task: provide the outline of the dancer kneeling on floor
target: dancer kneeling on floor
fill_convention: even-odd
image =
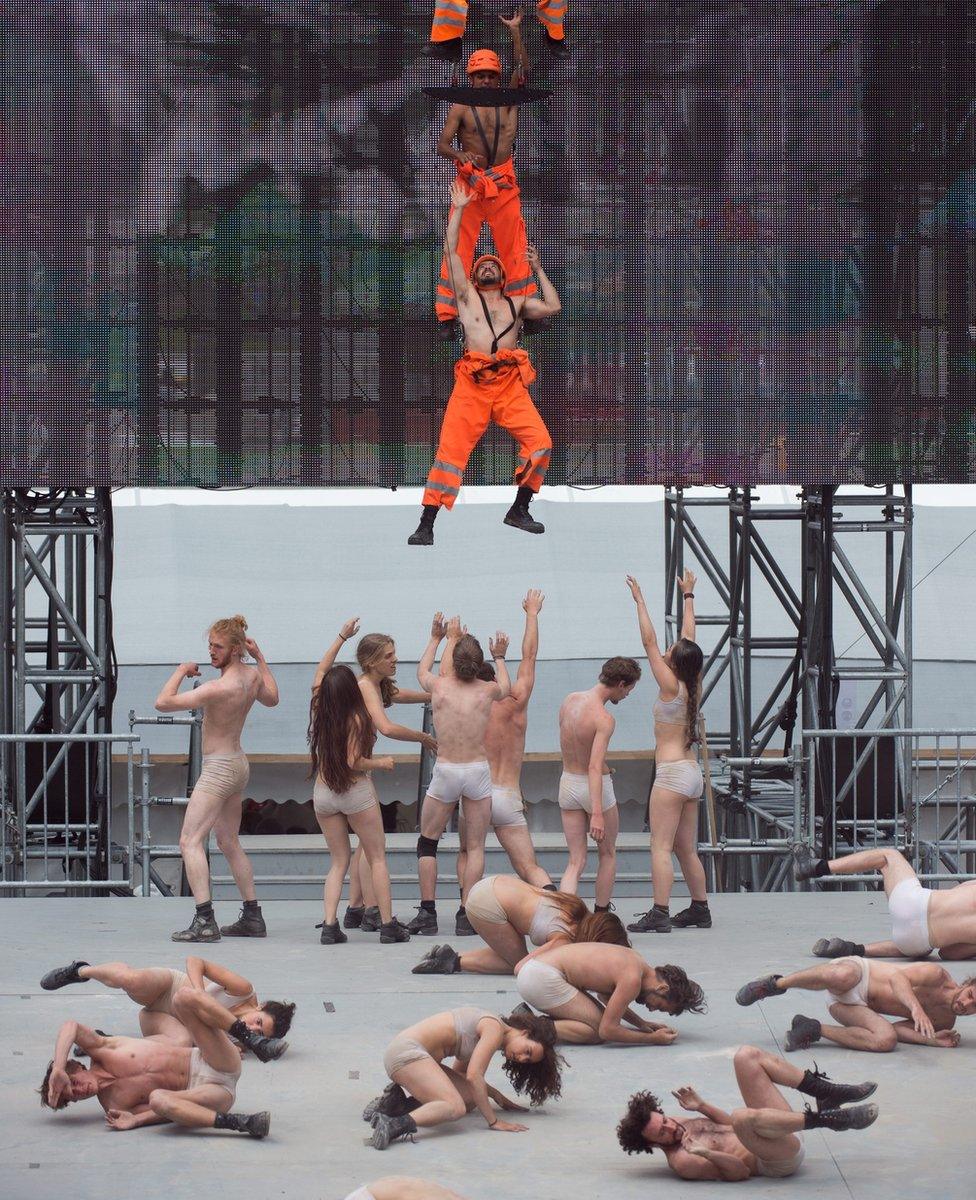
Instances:
[[[75,1021],[67,1021],[59,1030],[54,1055],[40,1088],[42,1105],[59,1111],[70,1103],[96,1097],[105,1112],[107,1124],[113,1129],[126,1130],[169,1121],[188,1128],[228,1129],[262,1139],[269,1131],[270,1113],[242,1114],[230,1112],[241,1070],[240,1050],[227,1034],[234,1023],[231,1014],[209,995],[190,989],[180,989],[173,998],[173,1015],[190,1031],[194,1047],[179,1046],[162,1036],[138,1039],[103,1035]],[[91,1059],[89,1067],[67,1057],[73,1045]],[[267,1045],[270,1057],[277,1057],[285,1043]]]
[[[393,943],[409,940],[409,933],[392,914],[391,888],[385,853],[385,835],[377,796],[369,772],[375,769],[393,770],[392,756],[371,757],[377,734],[353,671],[345,665],[333,665],[341,645],[358,631],[358,618],[348,620],[320,662],[313,683],[308,734],[311,762],[310,778],[314,778],[313,807],[330,852],[331,864],[324,886],[324,914],[320,943],[335,944],[349,940],[339,927],[337,915],[343,883],[352,858],[349,836],[350,827],[357,835],[370,868],[374,892],[381,918],[380,942]]]
[[[976,959],[976,880],[965,881],[947,889],[933,890],[923,887],[915,871],[900,852],[893,848],[879,848],[862,851],[831,860],[819,859],[808,845],[793,846],[794,872],[797,881],[813,880],[833,875],[862,874],[869,871],[881,871],[892,924],[892,940],[864,945],[838,938],[820,938],[812,950],[816,956],[833,958],[851,956],[924,958],[937,948],[943,960]]]
[[[679,967],[672,965],[651,967],[637,951],[620,946],[591,943],[580,943],[536,950],[515,967],[518,992],[527,1004],[553,1017],[559,1041],[581,1044],[612,1042],[633,1045],[667,1045],[674,1041],[678,1032],[671,1027],[643,1020],[629,1006],[636,1001],[654,1012],[666,1012],[673,1016],[689,1011],[700,1013],[706,1008],[702,989]]]
[[[459,1194],[436,1183],[416,1178],[398,1176],[386,1177],[358,1188],[347,1196],[345,1200],[465,1200]]]
[[[250,981],[221,965],[191,955],[186,961],[186,971],[160,967],[134,968],[120,961],[93,965],[80,961],[49,971],[40,981],[41,988],[49,991],[94,980],[109,988],[122,990],[140,1007],[139,1022],[143,1037],[162,1036],[179,1045],[193,1045],[189,1031],[174,1014],[173,1002],[177,993],[185,989],[195,990],[209,996],[230,1014],[234,1023],[227,1030],[241,1045],[253,1049],[257,1044],[260,1058],[261,1042],[282,1039],[289,1030],[296,1005],[272,1000],[260,1002]],[[278,1056],[288,1043],[281,1042]]]
[[[578,896],[535,887],[512,875],[486,877],[473,886],[467,899],[466,913],[476,931],[487,944],[487,948],[459,953],[449,945],[435,946],[413,970],[414,974],[451,974],[459,972],[509,975],[528,952],[526,937],[538,948],[572,942],[605,942],[623,946],[631,944],[619,919],[610,912],[592,913]]]
[[[933,963],[894,964],[870,961],[860,955],[801,970],[789,975],[771,975],[745,984],[735,996],[741,1006],[783,994],[790,989],[827,991],[831,1001],[830,1012],[840,1026],[824,1025],[817,1019],[797,1014],[783,1044],[787,1050],[804,1050],[822,1038],[850,1049],[880,1052],[893,1051],[899,1042],[951,1049],[959,1045],[960,1035],[953,1029],[957,1016],[976,1015],[976,977],[959,983],[942,967]],[[886,1016],[902,1018],[893,1023]]]
[[[372,1146],[384,1150],[391,1141],[411,1135],[421,1128],[456,1121],[476,1108],[495,1132],[522,1132],[527,1127],[499,1119],[491,1103],[506,1111],[528,1111],[486,1083],[485,1074],[494,1055],[500,1051],[504,1058],[503,1068],[517,1093],[527,1093],[533,1106],[560,1095],[562,1058],[555,1049],[555,1032],[550,1021],[532,1014],[513,1014],[505,1020],[480,1007],[463,1007],[429,1017],[400,1033],[387,1048],[383,1064],[393,1084],[364,1110],[363,1118],[373,1124]],[[443,1066],[443,1060],[454,1057],[453,1067]]]
[[[699,1116],[693,1118],[664,1116],[658,1098],[647,1091],[631,1096],[627,1113],[617,1127],[617,1137],[627,1154],[663,1150],[670,1169],[682,1179],[737,1182],[756,1176],[789,1177],[797,1171],[806,1155],[800,1134],[803,1130],[822,1128],[837,1131],[866,1128],[877,1120],[878,1108],[873,1104],[857,1104],[847,1109],[839,1106],[868,1098],[878,1087],[874,1082],[852,1085],[835,1083],[818,1072],[804,1071],[774,1055],[752,1046],[740,1046],[734,1057],[734,1071],[744,1106],[728,1113],[704,1101],[690,1085],[672,1092],[682,1108]],[[794,1112],[779,1089],[785,1086],[817,1099],[819,1111]]]

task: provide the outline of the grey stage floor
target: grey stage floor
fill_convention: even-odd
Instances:
[[[776,1050],[794,1012],[824,1013],[823,1000],[805,993],[741,1010],[733,993],[745,979],[809,962],[809,947],[820,934],[886,935],[884,897],[874,893],[718,896],[713,930],[638,936],[634,942],[652,962],[676,961],[704,985],[710,1004],[708,1015],[677,1018],[681,1038],[669,1048],[569,1048],[563,1100],[526,1118],[527,1134],[490,1133],[476,1116],[379,1153],[363,1144],[362,1105],[386,1083],[380,1062],[385,1045],[397,1031],[424,1015],[465,1002],[507,1011],[516,1000],[512,979],[498,977],[417,977],[409,970],[430,939],[382,948],[372,935],[355,934],[346,946],[321,947],[312,925],[321,917],[317,903],[290,901],[265,906],[271,935],[265,942],[222,942],[210,956],[240,969],[255,982],[260,996],[293,999],[299,1006],[286,1058],[266,1066],[247,1061],[236,1108],[273,1111],[272,1136],[262,1144],[231,1134],[187,1133],[165,1126],[122,1133],[106,1129],[94,1100],[57,1114],[41,1109],[36,1095],[60,1021],[72,1017],[111,1032],[137,1034],[136,1010],[123,996],[90,984],[48,994],[37,987],[43,970],[78,957],[92,961],[122,959],[138,964],[181,964],[169,934],[189,917],[188,902],[157,899],[4,900],[0,905],[4,970],[0,1008],[1,1194],[10,1200],[121,1195],[178,1200],[183,1197],[274,1197],[339,1200],[361,1182],[400,1172],[440,1181],[472,1200],[642,1200],[648,1195],[684,1197],[689,1186],[666,1172],[661,1154],[628,1158],[617,1146],[614,1130],[630,1092],[647,1087],[668,1098],[670,1089],[689,1082],[721,1106],[736,1106],[730,1056],[741,1042]],[[749,1189],[822,1198],[972,1197],[975,1160],[971,1108],[976,1020],[957,1051],[904,1047],[889,1055],[858,1054],[818,1045],[816,1061],[837,1079],[879,1079],[880,1121],[864,1133],[809,1133],[804,1170],[790,1181],[753,1180]],[[709,1195],[719,1185],[697,1184],[694,1195]],[[625,900],[622,917],[647,905]],[[230,904],[220,906],[223,920],[237,913]],[[959,979],[969,964],[953,965]],[[794,1057],[809,1066],[812,1054]]]

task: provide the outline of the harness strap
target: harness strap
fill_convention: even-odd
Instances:
[[[483,293],[480,289],[476,289],[488,324],[493,337],[491,352],[492,356],[497,352],[499,340],[514,328],[518,319],[515,307],[511,297],[507,296],[504,297],[509,306],[512,319],[509,325],[500,332],[496,332],[488,306]]]
[[[477,108],[472,106],[471,110],[478,133],[483,143],[487,156],[486,167],[490,168],[494,165],[497,152],[500,134],[500,128],[499,109],[495,113],[495,123],[493,143],[490,148],[485,129],[478,113]]]

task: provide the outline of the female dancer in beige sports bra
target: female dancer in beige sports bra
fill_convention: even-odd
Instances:
[[[598,941],[629,946],[629,941],[619,919],[612,913],[592,913],[578,896],[529,885],[514,875],[487,876],[472,887],[466,908],[471,923],[488,947],[460,954],[448,945],[435,946],[412,971],[417,974],[450,974],[460,972],[512,975],[515,967],[528,953],[526,937],[537,947],[553,946],[562,942]]]
[[[635,932],[670,932],[672,926],[710,928],[711,920],[707,901],[705,871],[697,852],[698,830],[698,804],[703,792],[703,776],[692,746],[698,741],[698,714],[703,655],[695,639],[694,592],[696,576],[687,569],[677,581],[683,598],[681,636],[663,655],[661,651],[638,581],[628,575],[627,582],[636,603],[642,643],[661,693],[654,705],[655,731],[655,779],[650,798],[651,859],[654,907],[627,928]],[[669,904],[674,877],[672,854],[677,855],[693,903],[670,919]]]

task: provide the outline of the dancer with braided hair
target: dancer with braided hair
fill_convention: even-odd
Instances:
[[[653,908],[627,927],[633,932],[670,932],[672,926],[709,928],[711,924],[704,868],[697,853],[699,802],[703,794],[703,774],[692,748],[699,741],[698,716],[703,655],[695,640],[694,589],[696,576],[687,569],[678,580],[683,606],[681,637],[662,654],[638,581],[629,575],[626,579],[637,608],[641,638],[649,664],[660,691],[653,708],[655,728],[655,777],[650,798],[651,863],[654,900]],[[670,918],[669,905],[674,878],[672,854],[677,856],[692,899],[691,906]]]

